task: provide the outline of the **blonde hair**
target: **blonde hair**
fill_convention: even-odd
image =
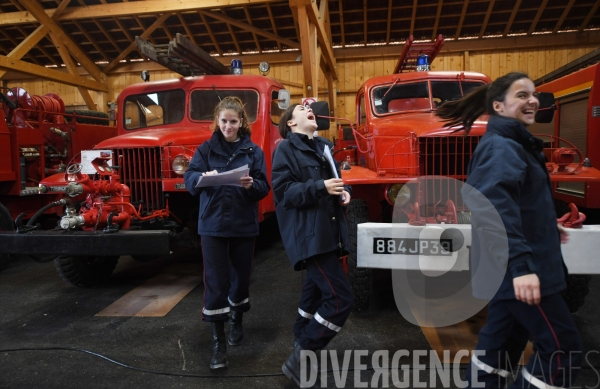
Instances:
[[[223,98],[215,108],[214,113],[214,120],[211,126],[211,130],[215,131],[219,129],[219,122],[218,122],[221,111],[226,110],[231,110],[237,113],[241,121],[241,124],[239,130],[239,136],[247,135],[251,135],[251,128],[247,120],[248,116],[245,111],[244,106],[240,98],[233,96],[228,96]]]

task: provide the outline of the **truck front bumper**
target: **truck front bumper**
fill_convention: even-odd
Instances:
[[[405,223],[365,223],[358,225],[357,258],[359,267],[410,270],[419,270],[423,272],[433,272],[462,271],[469,270],[469,251],[471,243],[471,226],[464,224],[441,224],[421,226],[412,226]],[[600,225],[585,225],[580,229],[566,229],[569,235],[568,243],[562,245],[562,252],[565,263],[570,274],[600,274],[600,261],[597,256],[600,251]],[[448,240],[452,241],[448,247]]]
[[[26,233],[5,232],[0,231],[0,253],[36,255],[52,254],[59,255],[102,256],[123,255],[164,255],[170,252],[169,240],[170,234],[169,230],[135,231],[124,230],[112,233],[79,231],[54,230],[50,231],[33,231]]]

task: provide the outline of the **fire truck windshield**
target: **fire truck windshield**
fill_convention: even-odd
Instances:
[[[178,123],[183,119],[185,110],[185,92],[180,89],[165,91],[153,92],[145,94],[133,95],[127,97],[124,105],[124,118],[123,122],[126,129],[136,129],[160,125]]]
[[[248,122],[253,123],[256,119],[258,114],[259,100],[259,95],[257,91],[253,90],[207,89],[195,90],[191,92],[190,109],[190,114],[191,120],[208,120],[212,121],[214,118],[214,110],[221,99],[230,96],[236,96],[243,102],[245,110],[248,116]]]
[[[426,110],[430,110],[437,107],[445,101],[456,100],[478,86],[482,85],[482,82],[450,80],[439,80],[434,81],[425,81],[401,83],[397,83],[392,87],[385,85],[373,89],[372,94],[372,99],[373,111],[377,115],[384,115],[410,111]],[[430,90],[432,99],[430,103]]]

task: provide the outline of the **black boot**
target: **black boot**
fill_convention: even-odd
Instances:
[[[287,377],[292,380],[300,387],[308,387],[306,386],[301,386],[301,380],[300,382],[301,372],[301,354],[302,348],[300,344],[296,344],[293,351],[282,366],[282,370]],[[306,358],[305,363],[306,375],[305,379],[309,380],[318,374],[318,364],[315,365],[311,364],[311,360],[308,358]]]
[[[224,322],[211,322],[212,333],[213,339],[213,352],[212,357],[210,363],[210,369],[216,369],[226,367],[228,364],[226,352],[226,344],[224,328]]]
[[[243,328],[242,324],[243,312],[239,312],[233,311],[230,318],[229,322],[230,328],[228,339],[228,344],[232,346],[237,346],[241,344],[243,340]]]

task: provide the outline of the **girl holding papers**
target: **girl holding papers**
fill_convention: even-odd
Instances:
[[[263,151],[250,140],[251,130],[241,100],[236,97],[225,97],[215,109],[212,137],[199,146],[184,175],[185,186],[192,195],[200,195],[198,223],[198,233],[201,237],[204,268],[204,306],[201,320],[212,323],[213,349],[210,369],[227,367],[226,343],[235,347],[243,341],[242,315],[250,309],[249,286],[255,239],[259,235],[258,214],[258,201],[266,197],[270,189],[267,178]],[[211,186],[197,186],[200,178],[239,169],[247,165],[250,174],[241,177],[237,183]],[[230,330],[226,341],[223,324],[229,319]]]
[[[322,350],[341,329],[353,308],[353,296],[350,286],[337,258],[346,253],[349,243],[344,207],[350,202],[351,190],[340,178],[339,166],[331,157],[329,150],[333,145],[325,138],[312,136],[317,127],[316,118],[311,109],[300,105],[293,105],[281,115],[279,126],[280,135],[285,139],[278,144],[273,156],[272,181],[278,222],[283,242],[288,256],[295,270],[307,269],[294,330],[295,337],[294,350],[282,367],[283,372],[300,386],[300,350]]]

